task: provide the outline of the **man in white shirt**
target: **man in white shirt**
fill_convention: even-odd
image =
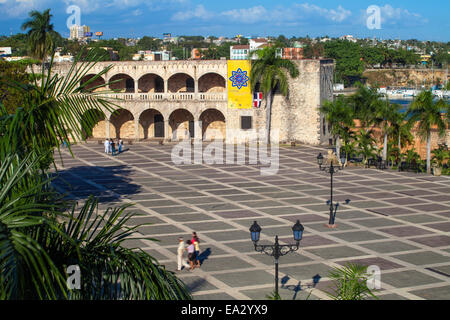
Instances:
[[[184,266],[186,268],[190,268],[190,266],[183,257],[185,250],[185,245],[182,237],[180,237],[179,240],[179,245],[177,251],[177,262],[178,264],[177,271],[181,271],[182,266]]]
[[[105,149],[105,153],[107,153],[108,155],[109,151],[109,140],[107,139],[105,139],[104,144]]]

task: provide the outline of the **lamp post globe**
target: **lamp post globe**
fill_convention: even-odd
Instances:
[[[317,162],[319,166],[322,166],[323,162],[323,157],[322,153],[319,153],[318,157],[317,155]]]
[[[298,242],[302,240],[302,236],[304,229],[303,225],[301,224],[299,220],[298,219],[296,223],[292,228],[293,232],[294,240]]]
[[[251,226],[249,230],[251,234],[251,240],[255,243],[259,241],[260,235],[262,229],[261,228],[257,223],[255,220],[252,226]]]

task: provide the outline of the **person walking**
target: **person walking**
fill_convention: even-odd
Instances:
[[[105,153],[108,154],[109,152],[109,140],[107,139],[105,139],[104,144],[105,149]]]
[[[114,156],[116,152],[116,148],[115,148],[116,146],[114,140],[111,140],[111,144],[112,156]]]
[[[194,245],[191,240],[187,240],[186,242],[188,246],[186,250],[187,250],[188,254],[188,259],[190,267],[190,271],[191,271],[195,268],[194,265],[194,261],[195,249]]]
[[[190,268],[190,266],[183,257],[184,253],[185,249],[186,250],[183,239],[182,237],[179,237],[179,245],[177,251],[177,271],[181,271],[183,266],[186,268]]]
[[[198,237],[195,231],[194,233],[193,231],[192,236],[193,236],[192,240],[191,240],[194,245],[195,252],[194,250],[195,256],[194,261],[196,265],[196,267],[200,267],[200,263],[199,259],[200,253],[199,242],[200,242]]]
[[[118,144],[119,146],[119,153],[122,153],[123,151],[123,141],[124,140],[120,139]]]
[[[109,153],[112,153],[112,139],[109,139],[108,142],[108,147]]]

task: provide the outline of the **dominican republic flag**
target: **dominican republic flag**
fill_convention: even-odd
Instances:
[[[253,107],[258,108],[260,108],[262,101],[263,97],[263,93],[261,92],[256,92],[254,93],[253,94]]]

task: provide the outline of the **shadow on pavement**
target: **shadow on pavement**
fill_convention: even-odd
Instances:
[[[58,191],[66,195],[66,199],[76,201],[85,200],[91,195],[95,196],[99,201],[100,204],[118,201],[122,197],[126,197],[130,195],[136,194],[141,192],[141,186],[132,182],[129,177],[134,171],[124,164],[117,166],[80,166],[62,170],[52,174],[56,177],[52,184]]]

